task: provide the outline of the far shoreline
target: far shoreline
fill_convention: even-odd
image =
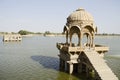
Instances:
[[[40,34],[32,34],[22,35],[23,37],[27,37],[38,36],[51,37],[64,36],[65,36],[65,34],[59,33],[47,34],[42,33]],[[109,36],[120,36],[120,34],[95,34],[95,36],[102,36],[100,37]],[[0,34],[0,36],[3,36],[8,34]],[[16,32],[16,34],[17,34],[17,33]],[[12,35],[12,34],[11,33],[11,35]]]

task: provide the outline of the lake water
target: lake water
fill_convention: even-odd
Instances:
[[[59,71],[59,57],[57,56],[59,53],[58,49],[56,47],[56,43],[59,42],[65,42],[65,37],[47,37],[39,36],[35,36],[33,37],[23,37],[23,38],[22,42],[15,42],[3,43],[2,41],[2,37],[0,37],[0,80],[84,80],[86,79],[81,76],[69,75],[68,73],[62,72]],[[96,43],[107,45],[111,48],[110,49],[108,53],[106,53],[105,57],[106,61],[109,66],[117,76],[120,80],[120,44],[119,46],[120,37],[115,37],[109,36],[111,37],[96,37],[95,42]]]

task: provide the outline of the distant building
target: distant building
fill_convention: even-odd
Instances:
[[[22,40],[22,36],[19,34],[7,34],[3,36],[3,42],[8,42],[17,41],[21,41]]]

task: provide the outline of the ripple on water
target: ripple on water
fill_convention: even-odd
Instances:
[[[110,67],[114,73],[114,75],[115,73],[120,80],[120,61],[119,63],[120,59],[120,56],[114,55],[108,55],[110,56],[106,56],[105,58],[108,65],[109,67],[110,65]]]
[[[0,80],[62,80],[60,79],[65,80],[69,80],[69,75],[66,73],[60,72],[59,69],[59,59],[54,57],[42,56],[33,56],[29,55],[25,56],[19,55],[10,55],[2,56],[1,54],[0,59]],[[70,77],[71,79],[72,80],[77,80],[79,79],[74,76]]]

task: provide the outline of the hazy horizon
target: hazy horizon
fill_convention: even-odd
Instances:
[[[34,32],[43,32],[48,31],[53,32],[57,32],[61,33],[65,24],[66,24],[66,19],[72,12],[81,7],[82,8],[83,8],[93,16],[94,18],[95,23],[98,29],[98,33],[115,33],[120,34],[119,22],[120,16],[120,4],[119,6],[120,1],[118,0],[115,1],[111,0],[99,0],[101,1],[95,0],[90,1],[86,0],[80,0],[76,1],[72,0],[62,0],[58,1],[54,0],[42,0],[44,1],[38,0],[0,0],[0,32],[17,32],[20,30],[26,30]]]

